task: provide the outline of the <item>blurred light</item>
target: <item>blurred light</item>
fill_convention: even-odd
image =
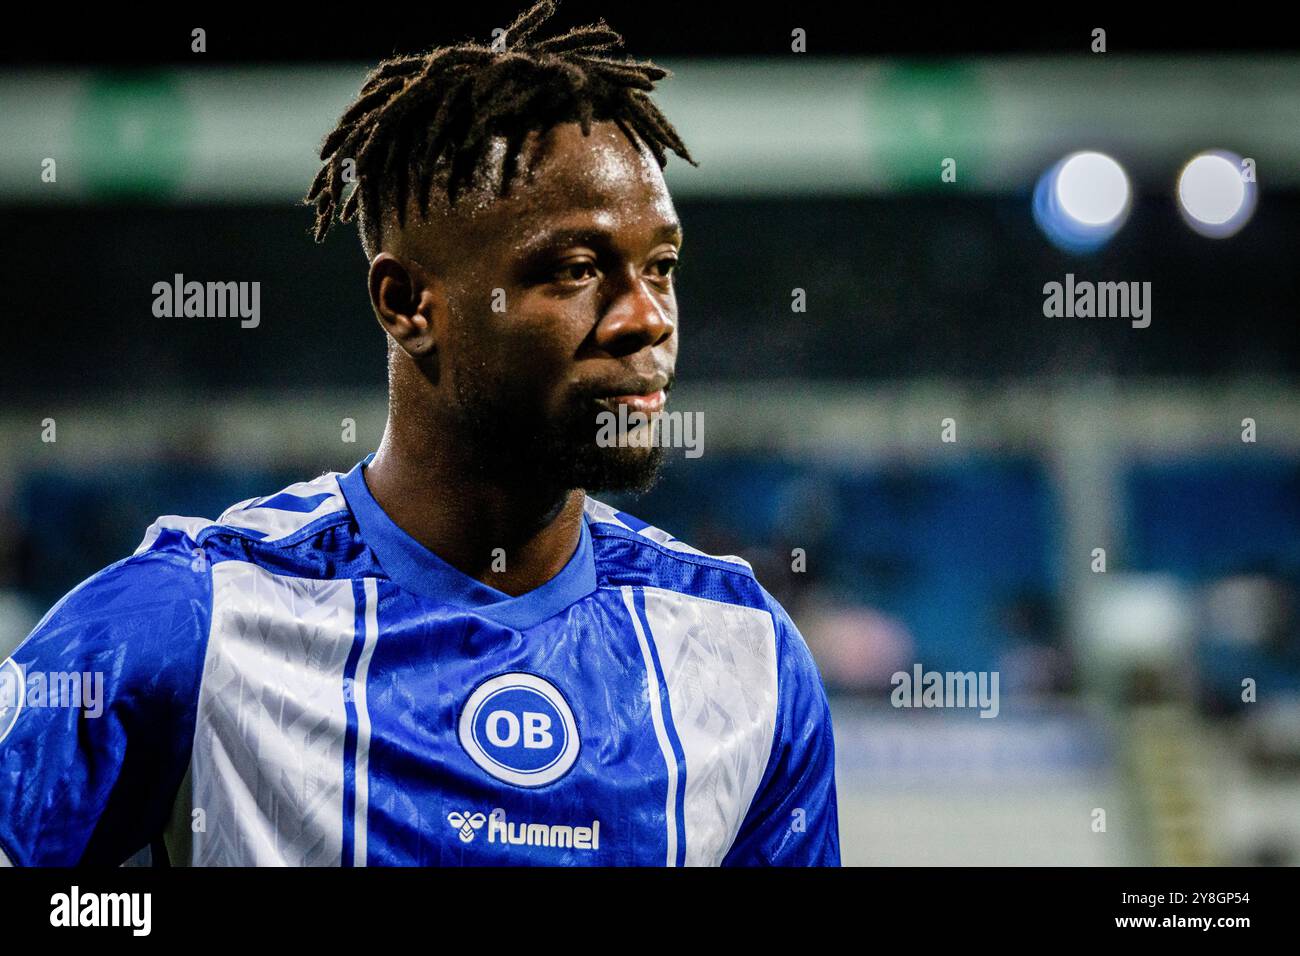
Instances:
[[[1062,209],[1076,220],[1087,225],[1106,225],[1114,222],[1126,211],[1129,197],[1128,182],[1123,170],[1115,160],[1101,153],[1085,152],[1070,156],[1062,165],[1056,178],[1056,193]]]
[[[1119,231],[1127,217],[1130,208],[1131,192],[1127,175],[1115,159],[1098,152],[1085,151],[1072,154],[1056,164],[1040,178],[1034,192],[1033,211],[1035,220],[1051,242],[1064,250],[1077,253],[1093,251],[1103,245]]]
[[[1226,151],[1214,150],[1199,154],[1186,164],[1178,179],[1178,196],[1184,219],[1194,231],[1212,238],[1222,238],[1233,235],[1243,227],[1253,214],[1257,195],[1256,184],[1243,178],[1242,158]]]
[[[1157,574],[1111,573],[1100,577],[1080,598],[1080,638],[1104,663],[1128,666],[1183,660],[1195,623],[1194,604],[1185,587],[1172,576]]]

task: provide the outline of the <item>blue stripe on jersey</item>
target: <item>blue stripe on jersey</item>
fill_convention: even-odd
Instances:
[[[675,865],[679,867],[685,865],[686,847],[685,814],[684,802],[687,782],[686,777],[687,770],[684,752],[672,715],[667,684],[659,657],[658,649],[648,620],[646,616],[644,591],[638,588],[633,590],[633,600],[636,613],[646,636],[655,672],[654,677],[662,701],[665,729],[677,766],[676,792],[674,796],[675,805],[676,839],[677,852]]]
[[[354,619],[355,637],[345,665],[342,689],[346,714],[346,727],[343,758],[343,829],[341,866],[353,867],[355,854],[356,768],[358,725],[355,684],[357,668],[365,643],[366,631],[365,627],[366,603],[364,579],[353,579],[352,588],[355,605]]]
[[[306,497],[285,493],[280,493],[254,502],[242,510],[249,510],[255,508],[267,508],[276,510],[300,513],[309,513],[315,510],[322,502],[332,497],[332,493],[328,492]]]
[[[636,517],[621,511],[615,511],[615,516],[635,532],[641,531],[652,526]]]

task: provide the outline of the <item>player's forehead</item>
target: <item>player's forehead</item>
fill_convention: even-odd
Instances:
[[[407,226],[399,230],[392,221],[385,248],[421,259],[435,268],[463,260],[468,251],[477,262],[515,259],[540,246],[550,237],[587,230],[623,237],[633,244],[681,239],[677,215],[658,163],[646,147],[633,144],[614,122],[594,122],[588,137],[576,122],[560,124],[543,133],[531,132],[520,147],[508,196],[498,195],[506,145],[504,138],[495,136],[471,185],[462,190],[454,207],[449,205],[439,184],[431,191],[429,215],[416,216],[414,196],[409,200]]]
[[[596,122],[586,137],[577,123],[563,123],[543,133],[532,133],[520,151],[520,167],[509,193],[483,208],[483,219],[507,238],[517,241],[550,229],[571,228],[588,221],[595,227],[612,231],[625,228],[653,231],[666,224],[676,224],[677,218],[661,169],[648,149],[632,142],[613,122]]]
[[[562,123],[541,134],[533,133],[525,145],[524,159],[531,166],[531,175],[519,194],[523,202],[544,202],[555,199],[577,206],[600,206],[627,199],[630,194],[667,194],[662,172],[650,151],[643,145],[633,142],[613,121],[594,122],[586,136],[578,123]]]

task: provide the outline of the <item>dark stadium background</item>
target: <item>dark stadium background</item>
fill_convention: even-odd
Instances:
[[[860,63],[906,80],[964,135],[997,148],[1004,129],[967,122],[962,103],[1014,94],[1021,69],[1078,77],[1093,26],[1105,26],[1115,63],[1191,123],[1145,134],[1118,111],[1098,127],[1061,136],[1039,169],[1076,148],[1105,149],[1133,167],[1136,199],[1121,232],[1094,254],[1067,254],[1048,242],[1030,214],[1034,176],[983,168],[978,188],[939,186],[936,155],[894,154],[892,174],[787,190],[776,172],[747,193],[689,189],[690,168],[668,168],[686,235],[678,293],[682,319],[677,407],[705,411],[705,455],[671,458],[662,485],[642,499],[614,501],[704,550],[744,555],[804,630],[834,699],[846,863],[1300,863],[1300,346],[1300,58],[1279,31],[1262,42],[1243,17],[1139,23],[1100,9],[1069,20],[928,10],[869,24],[831,5],[778,17],[741,5],[562,3],[565,25],[606,16],[636,56],[658,59],[678,73],[665,87],[689,93],[694,67],[761,70],[789,53],[790,28],[807,28],[811,62]],[[267,196],[252,188],[194,200],[167,153],[144,173],[76,138],[66,168],[77,189],[49,197],[19,183],[29,147],[0,110],[0,271],[4,405],[0,417],[0,655],[13,648],[52,602],[89,574],[130,552],[158,513],[203,514],[329,469],[345,470],[374,447],[384,424],[384,343],[366,302],[363,259],[352,229],[316,247],[292,189]],[[73,32],[0,38],[0,95],[21,96],[39,122],[41,84],[74,81],[149,97],[185,78],[252,69],[245,108],[255,116],[267,76],[333,68],[358,82],[366,63],[507,24],[517,7],[495,2],[383,23],[269,19],[221,7],[147,18],[107,42],[93,17]],[[1236,237],[1211,241],[1186,228],[1172,192],[1178,163],[1211,146],[1260,157],[1260,206]],[[1065,275],[1153,283],[1153,325],[1138,331],[1121,319],[1044,319],[1042,285]],[[889,705],[892,673],[923,668],[1000,673],[1000,715],[900,710]],[[194,279],[261,281],[261,321],[154,318],[151,287],[178,272]],[[1272,78],[1223,96],[1270,97],[1258,142],[1222,142],[1208,104],[1203,129],[1185,90],[1230,85],[1266,63]],[[1086,108],[1092,90],[1060,81],[1061,110]],[[189,135],[171,114],[156,117],[163,143]],[[208,54],[189,54],[191,27],[207,28]],[[807,290],[808,312],[789,311],[794,287]],[[339,441],[342,419],[356,419],[357,443]],[[958,441],[940,442],[940,421],[957,421]],[[1092,572],[1092,548],[1107,549],[1106,573]],[[1241,442],[1242,419],[1258,422],[1257,442]],[[231,182],[262,176],[255,156]],[[1256,680],[1258,700],[1242,702],[1242,678]],[[807,571],[791,571],[793,549],[805,549]],[[40,440],[45,419],[57,422],[57,442]],[[897,175],[914,161],[934,176]]]

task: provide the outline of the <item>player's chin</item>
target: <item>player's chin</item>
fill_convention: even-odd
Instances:
[[[583,446],[573,461],[572,486],[582,488],[589,492],[620,492],[643,493],[650,490],[659,479],[664,458],[664,449],[658,446],[646,447],[601,447],[594,443]]]

